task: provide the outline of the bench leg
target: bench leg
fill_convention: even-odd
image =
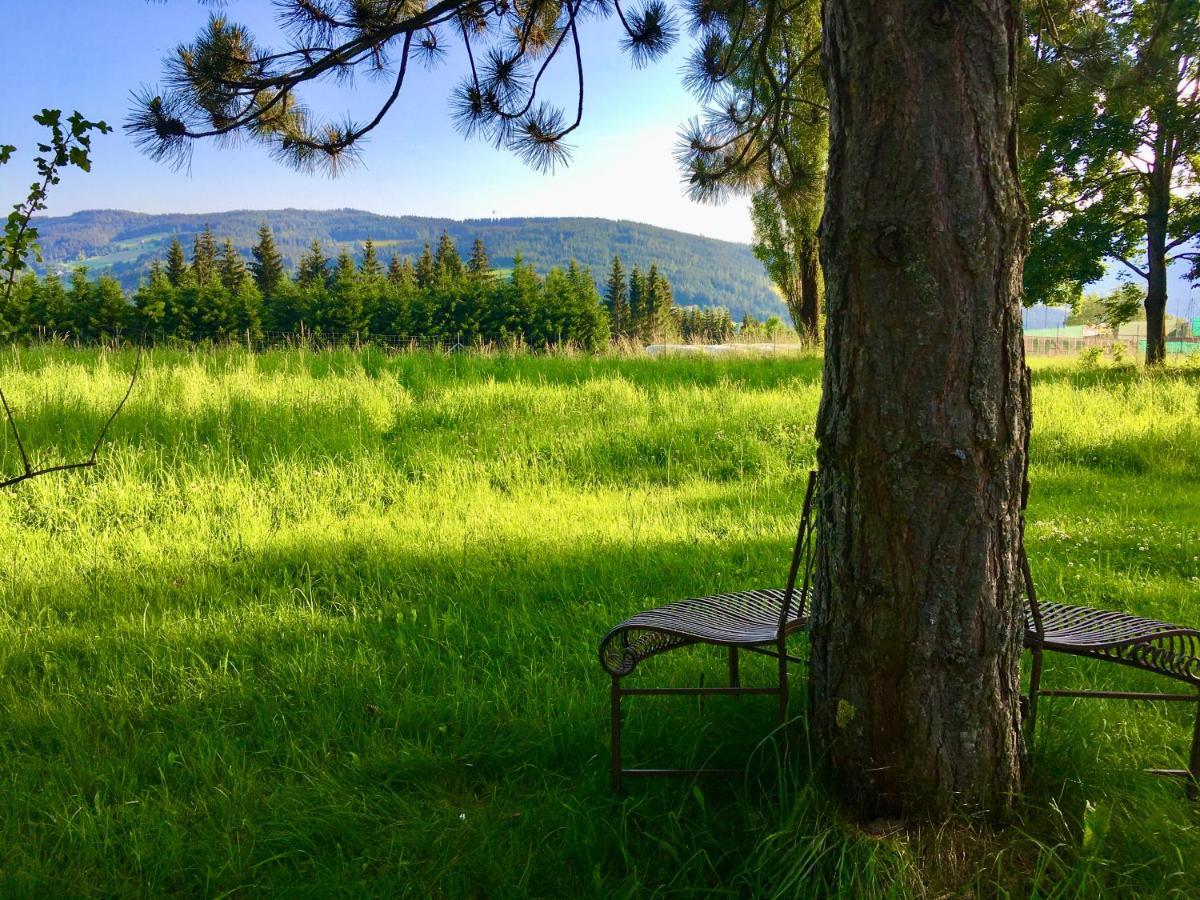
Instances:
[[[737,647],[729,647],[729,683],[731,687],[740,687],[739,651]]]
[[[779,719],[781,727],[787,722],[788,695],[786,643],[779,640],[778,647],[779,681]]]
[[[1028,718],[1026,728],[1031,741],[1035,732],[1038,698],[1040,691],[1040,684],[1043,661],[1043,654],[1040,648],[1032,650],[1032,661],[1028,702]]]
[[[612,790],[618,793],[621,789],[622,768],[621,761],[621,691],[618,677],[613,676],[612,680],[611,695],[611,776]]]
[[[1196,801],[1200,796],[1200,702],[1198,702],[1197,711],[1193,732],[1193,739],[1190,753],[1188,769],[1189,776],[1187,780],[1186,790],[1189,800]]]

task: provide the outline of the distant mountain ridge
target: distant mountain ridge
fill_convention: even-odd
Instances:
[[[353,209],[321,210],[284,209],[278,210],[243,210],[197,214],[148,214],[119,210],[89,210],[62,217],[46,217],[36,220],[47,270],[62,270],[78,264],[116,276],[127,288],[135,286],[154,259],[163,257],[172,238],[178,237],[190,255],[192,238],[207,225],[218,239],[229,238],[247,256],[263,221],[271,226],[281,253],[292,267],[315,238],[332,257],[345,248],[355,253],[369,236],[386,259],[391,252],[416,258],[427,241],[434,246],[444,230],[456,240],[465,259],[476,237],[483,238],[493,265],[505,269],[517,253],[543,273],[553,266],[565,266],[573,259],[590,268],[597,282],[603,286],[613,254],[620,254],[626,269],[656,263],[671,282],[679,305],[725,306],[736,320],[748,312],[761,319],[773,314],[786,318],[786,311],[749,246],[623,220],[577,217],[477,219],[464,220],[415,216],[387,216]]]

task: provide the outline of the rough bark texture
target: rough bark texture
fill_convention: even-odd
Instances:
[[[1146,244],[1147,250],[1147,294],[1144,303],[1147,319],[1146,363],[1150,366],[1165,362],[1165,314],[1167,299],[1167,270],[1166,247],[1170,197],[1171,171],[1163,159],[1164,153],[1156,152],[1156,167],[1150,172],[1148,196]]]
[[[1019,296],[1027,236],[1027,219],[1016,171],[1016,88],[1019,29],[1018,0],[825,0],[825,58],[831,109],[831,158],[821,240],[827,315],[823,401],[818,422],[821,528],[812,629],[812,723],[833,776],[863,816],[932,816],[951,810],[1005,811],[1019,787],[1019,669],[1022,627],[1017,547],[1028,413]]]

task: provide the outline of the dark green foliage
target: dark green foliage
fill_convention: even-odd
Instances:
[[[428,289],[433,286],[436,275],[436,265],[430,249],[430,245],[426,243],[416,266],[416,285],[423,290]]]
[[[632,222],[587,218],[518,218],[457,221],[417,217],[388,217],[355,210],[306,211],[302,210],[242,211],[196,215],[150,215],[108,210],[93,210],[39,221],[47,270],[68,269],[76,260],[86,260],[94,272],[109,270],[131,291],[147,273],[151,260],[161,257],[175,236],[188,243],[209,221],[215,233],[230,237],[239,250],[248,254],[261,239],[261,225],[268,222],[285,267],[294,269],[315,238],[333,252],[345,245],[356,250],[370,236],[379,251],[417,260],[425,243],[435,246],[443,230],[464,249],[478,237],[485,243],[493,266],[507,270],[517,251],[540,272],[568,264],[572,257],[595,272],[607,271],[614,254],[619,254],[627,271],[635,264],[644,270],[654,261],[670,280],[677,300],[682,306],[727,307],[738,320],[748,310],[761,319],[786,311],[748,245],[722,241]]]
[[[629,294],[630,317],[628,331],[628,338],[641,340],[641,326],[646,312],[647,294],[646,277],[636,264],[630,273]]]
[[[198,286],[204,287],[217,276],[217,256],[216,245],[210,227],[206,225],[203,231],[194,239],[191,269],[194,280]]]
[[[232,241],[227,238],[224,242],[221,256],[218,265],[218,276],[222,285],[231,293],[237,292],[248,274],[246,265],[244,260],[234,247]]]
[[[176,236],[171,242],[167,253],[165,275],[171,286],[176,288],[181,287],[189,271],[180,240]]]
[[[605,305],[609,315],[610,327],[615,338],[627,338],[631,336],[630,329],[631,319],[628,288],[623,266],[619,255],[614,255],[609,277],[606,284]]]
[[[440,285],[447,287],[453,287],[463,278],[464,268],[455,243],[446,232],[442,233],[434,259],[435,277]]]
[[[272,295],[286,275],[283,258],[276,246],[273,234],[269,226],[264,222],[260,227],[258,233],[258,241],[252,249],[253,261],[250,266],[260,292],[265,296]]]
[[[1200,0],[1046,0],[1025,6],[1029,40],[1025,43],[1021,82],[1022,180],[1032,220],[1030,251],[1024,270],[1025,301],[1077,304],[1084,285],[1101,277],[1111,261],[1146,281],[1147,363],[1162,362],[1171,261],[1180,261],[1179,274],[1192,264],[1191,276],[1200,276],[1200,118]]]
[[[319,241],[313,239],[308,254],[300,259],[297,274],[298,283],[303,287],[323,286],[328,275],[328,268],[329,260],[324,254]]]
[[[140,285],[133,298],[138,331],[150,337],[161,338],[165,336],[165,319],[168,306],[172,301],[173,289],[161,265],[156,263],[152,268],[149,280]]]
[[[373,282],[383,277],[383,267],[379,260],[374,241],[368,237],[363,246],[363,251],[359,267],[359,271],[363,278]]]
[[[66,292],[59,277],[55,275],[49,275],[41,280],[28,308],[28,334],[35,337],[44,337],[56,334],[63,334],[70,331],[70,303]]]
[[[0,339],[17,340],[57,334],[89,341],[141,335],[153,340],[230,342],[255,341],[268,331],[360,341],[376,336],[416,338],[466,346],[483,343],[540,348],[568,345],[595,352],[615,338],[664,340],[684,334],[691,340],[724,340],[732,331],[727,311],[684,311],[674,305],[670,283],[652,263],[648,276],[634,269],[632,289],[626,285],[617,259],[606,287],[619,296],[644,298],[635,309],[621,299],[623,330],[614,330],[590,269],[573,260],[565,269],[554,267],[543,278],[517,253],[510,276],[496,279],[482,240],[475,241],[470,261],[465,266],[452,239],[444,236],[435,253],[427,247],[417,267],[393,253],[385,274],[372,242],[364,246],[363,262],[357,264],[349,249],[342,249],[332,267],[319,242],[313,242],[293,278],[280,277],[273,291],[264,293],[232,241],[224,240],[209,262],[208,249],[217,245],[210,234],[197,240],[197,265],[178,267],[182,254],[175,243],[166,264],[156,260],[128,302],[115,279],[105,275],[93,284],[83,266],[74,271],[69,296],[56,276],[23,279],[15,300],[0,308]],[[270,231],[261,231],[256,276],[269,271]],[[176,267],[177,284],[172,281],[172,259]],[[200,281],[196,272],[211,272]]]
[[[491,266],[483,240],[476,236],[473,245],[472,254],[467,267],[468,274],[471,280],[480,283],[488,283],[491,279]]]
[[[674,305],[671,287],[669,283],[659,272],[656,265],[652,264],[645,278],[636,319],[642,339],[648,343],[660,342],[679,336],[672,313]]]

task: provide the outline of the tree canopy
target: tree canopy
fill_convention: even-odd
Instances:
[[[1109,260],[1147,283],[1148,362],[1161,360],[1167,284],[1166,269],[1174,259],[1190,263],[1193,280],[1200,284],[1200,112],[1200,0],[1043,0],[1026,5],[1027,40],[1022,81],[1023,183],[1032,218],[1031,251],[1025,267],[1025,299],[1069,306],[1077,301],[1083,285],[1101,277]]]

